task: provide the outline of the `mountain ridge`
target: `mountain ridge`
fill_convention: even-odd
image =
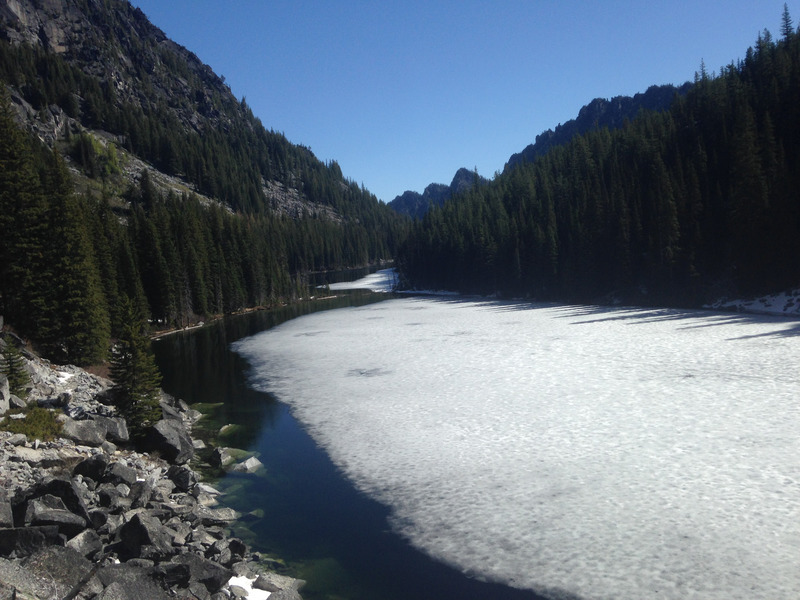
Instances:
[[[623,126],[626,120],[632,119],[641,110],[666,110],[676,95],[684,95],[693,85],[688,82],[679,86],[669,85],[652,85],[644,92],[629,96],[617,96],[610,99],[596,98],[581,108],[577,117],[537,135],[534,142],[521,151],[512,155],[504,165],[503,173],[525,162],[529,162],[542,155],[554,147],[569,142],[573,137],[601,127],[616,128]],[[440,206],[451,197],[464,190],[463,185],[457,190],[453,189],[457,178],[464,182],[463,172],[471,173],[468,169],[462,168],[457,171],[449,190],[442,184],[433,183],[426,187],[422,194],[412,191],[406,191],[388,203],[396,212],[420,219],[432,206]],[[480,177],[481,183],[487,183],[487,179]]]

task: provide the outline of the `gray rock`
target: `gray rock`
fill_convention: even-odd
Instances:
[[[71,548],[55,546],[38,551],[25,560],[24,565],[28,572],[48,580],[61,591],[56,597],[61,598],[80,582],[83,577],[88,574],[92,567],[92,563]]]
[[[285,589],[270,593],[269,600],[303,600],[297,590],[291,589]]]
[[[72,538],[66,543],[67,547],[71,548],[83,556],[90,559],[103,550],[103,544],[97,532],[92,529],[86,529]]]
[[[50,495],[46,495],[38,498],[32,499],[28,502],[25,517],[25,523],[35,526],[44,526],[53,525],[58,527],[59,532],[71,537],[84,530],[87,526],[87,520],[69,511],[60,499]]]
[[[62,543],[63,539],[59,534],[57,526],[48,526],[34,527],[25,527],[0,529],[0,555],[7,556],[13,552],[18,557],[27,556],[43,548]]]
[[[101,481],[109,463],[108,457],[104,454],[96,454],[80,462],[73,470],[73,476],[80,475],[87,477],[96,482],[100,482]]]
[[[128,522],[119,529],[120,542],[129,557],[141,557],[152,558],[157,556],[162,558],[170,556],[175,553],[169,531],[155,518],[139,512]]]
[[[117,461],[109,464],[105,471],[102,481],[105,483],[110,483],[115,484],[123,483],[130,487],[137,481],[137,475],[136,470],[128,466],[121,462]]]
[[[226,526],[237,519],[238,514],[235,510],[225,507],[213,509],[202,506],[196,506],[192,512],[196,519],[200,521],[205,526]]]
[[[4,489],[0,487],[0,528],[14,527],[14,522],[12,508],[11,504]]]
[[[187,492],[198,482],[194,473],[189,467],[181,465],[171,465],[167,471],[166,475],[175,485],[176,489],[182,492]]]
[[[154,490],[153,482],[149,480],[137,481],[131,486],[131,504],[132,508],[141,508],[146,507],[153,494],[153,488]]]
[[[237,585],[230,585],[229,589],[234,598],[247,598],[248,594],[247,590]]]
[[[172,563],[189,565],[192,579],[204,584],[209,593],[214,593],[220,590],[228,581],[232,576],[232,571],[198,555],[193,553],[186,553],[174,557],[171,561]]]
[[[235,462],[234,457],[229,453],[229,449],[224,447],[218,447],[213,450],[208,462],[213,466],[224,468]]]
[[[155,578],[155,569],[130,565],[123,563],[104,567],[97,571],[98,580],[108,589],[117,583],[116,589],[115,594],[125,594],[113,596],[105,600],[167,600],[169,596],[162,586],[158,584]]]
[[[19,446],[24,445],[27,441],[27,436],[22,433],[17,433],[12,435],[7,439],[8,443],[14,446]]]
[[[10,408],[25,408],[28,404],[23,400],[12,393],[9,397],[9,402]]]
[[[253,584],[254,588],[266,591],[273,592],[281,590],[294,590],[299,591],[305,586],[306,582],[300,579],[296,579],[275,573],[270,572],[259,575]]]
[[[47,477],[41,482],[29,490],[24,496],[22,500],[25,501],[47,495],[51,495],[61,499],[66,507],[67,510],[77,515],[88,522],[89,518],[84,491],[71,480],[59,477]]]
[[[2,415],[9,410],[10,406],[9,398],[11,396],[9,384],[7,379],[4,375],[0,374],[0,415]]]
[[[92,446],[99,446],[106,440],[107,430],[104,424],[96,421],[77,421],[68,417],[63,424],[63,435],[81,444]]]
[[[166,460],[174,464],[184,464],[190,460],[194,454],[194,450],[191,439],[182,421],[175,419],[163,419],[149,430],[148,441],[149,448],[156,451]]]
[[[232,467],[232,470],[236,472],[252,473],[257,471],[264,466],[259,459],[255,457],[251,457],[239,463],[238,463]]]
[[[191,573],[189,566],[184,564],[168,563],[162,563],[155,568],[155,573],[157,577],[169,587],[173,588],[174,586],[185,587],[189,586]]]
[[[96,422],[103,424],[106,428],[107,434],[107,439],[117,443],[125,443],[130,440],[126,420],[120,417],[111,417],[96,415],[91,415],[91,419]]]

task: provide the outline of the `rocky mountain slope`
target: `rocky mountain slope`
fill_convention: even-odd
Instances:
[[[322,164],[307,147],[289,143],[283,135],[264,128],[243,100],[236,99],[225,82],[189,50],[169,39],[162,31],[150,23],[145,14],[124,0],[101,2],[90,0],[0,0],[0,37],[11,49],[0,73],[14,91],[29,128],[50,145],[81,129],[96,138],[106,138],[169,176],[178,177],[188,189],[224,202],[234,210],[257,212],[270,210],[296,218],[308,214],[341,220],[360,218],[350,213],[364,209],[362,191],[345,179],[336,164]],[[384,206],[369,194],[369,210],[381,212]]]

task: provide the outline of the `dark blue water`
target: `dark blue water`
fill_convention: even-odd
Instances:
[[[287,406],[247,386],[247,362],[229,349],[232,342],[308,312],[378,301],[381,295],[362,293],[339,298],[227,318],[202,329],[170,335],[154,343],[155,357],[162,372],[165,391],[190,403],[220,403],[206,426],[211,434],[224,422],[238,425],[232,438],[227,438],[221,443],[257,452],[267,472],[255,475],[226,475],[217,485],[227,493],[223,502],[245,515],[236,531],[255,550],[285,559],[292,575],[309,581],[302,594],[305,600],[435,600],[458,599],[539,600],[533,593],[473,579],[418,552],[389,529],[387,508],[358,492],[337,469],[292,416]]]

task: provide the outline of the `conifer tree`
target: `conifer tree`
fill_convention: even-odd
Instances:
[[[88,215],[73,191],[70,177],[63,159],[56,151],[51,157],[45,179],[45,191],[48,197],[47,236],[50,241],[42,250],[44,259],[39,271],[43,278],[41,295],[43,299],[36,336],[54,359],[85,365],[103,361],[106,356],[110,332],[108,312],[88,228]]]
[[[34,290],[35,262],[38,254],[43,208],[38,179],[33,168],[33,156],[23,133],[13,120],[11,105],[4,87],[0,92],[0,313],[23,330],[28,320],[28,303],[25,293]]]
[[[3,355],[4,359],[0,365],[0,370],[6,377],[8,381],[11,394],[23,399],[27,396],[27,386],[30,381],[30,377],[25,368],[25,360],[19,350],[14,343],[9,340],[6,345],[3,351]]]
[[[159,399],[161,377],[150,347],[150,340],[145,334],[145,322],[129,297],[123,297],[120,307],[123,323],[120,337],[112,352],[111,369],[111,377],[115,384],[112,393],[114,403],[122,415],[126,418],[128,426],[134,439],[141,438],[149,427],[155,424],[161,415]]]

